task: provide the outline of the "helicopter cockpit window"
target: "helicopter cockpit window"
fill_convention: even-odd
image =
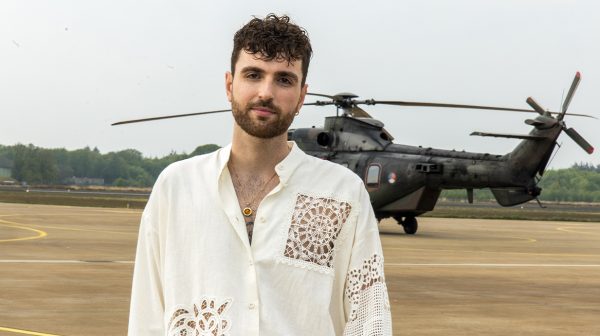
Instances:
[[[367,187],[377,187],[379,184],[381,168],[381,166],[377,164],[372,164],[368,167],[366,179],[366,183]]]

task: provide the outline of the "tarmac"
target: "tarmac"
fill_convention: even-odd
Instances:
[[[379,225],[384,249],[386,280],[389,291],[395,335],[600,335],[600,223],[419,218],[419,232],[413,236],[404,234],[401,227],[392,220],[386,220]],[[126,335],[130,290],[138,228],[141,211],[137,210],[15,204],[0,203],[0,335],[74,336],[79,335]]]

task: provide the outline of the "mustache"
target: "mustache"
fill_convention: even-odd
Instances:
[[[280,114],[280,109],[273,103],[273,99],[270,99],[266,100],[259,100],[255,102],[248,103],[246,107],[246,111],[249,111],[254,108],[266,108],[278,114]]]

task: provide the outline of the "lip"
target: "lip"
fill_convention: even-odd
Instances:
[[[276,113],[273,112],[273,111],[267,108],[253,108],[252,110],[259,116],[264,116],[262,117],[270,116]]]

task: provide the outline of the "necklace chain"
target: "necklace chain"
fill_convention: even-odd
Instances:
[[[249,217],[253,215],[254,211],[251,207],[251,206],[259,195],[263,193],[268,184],[274,179],[277,174],[276,171],[267,182],[263,184],[262,188],[258,191],[250,201],[246,203],[246,207],[242,208],[242,213],[245,217]],[[229,167],[238,185],[238,186],[242,186],[240,182],[240,180],[232,164],[230,164]]]

